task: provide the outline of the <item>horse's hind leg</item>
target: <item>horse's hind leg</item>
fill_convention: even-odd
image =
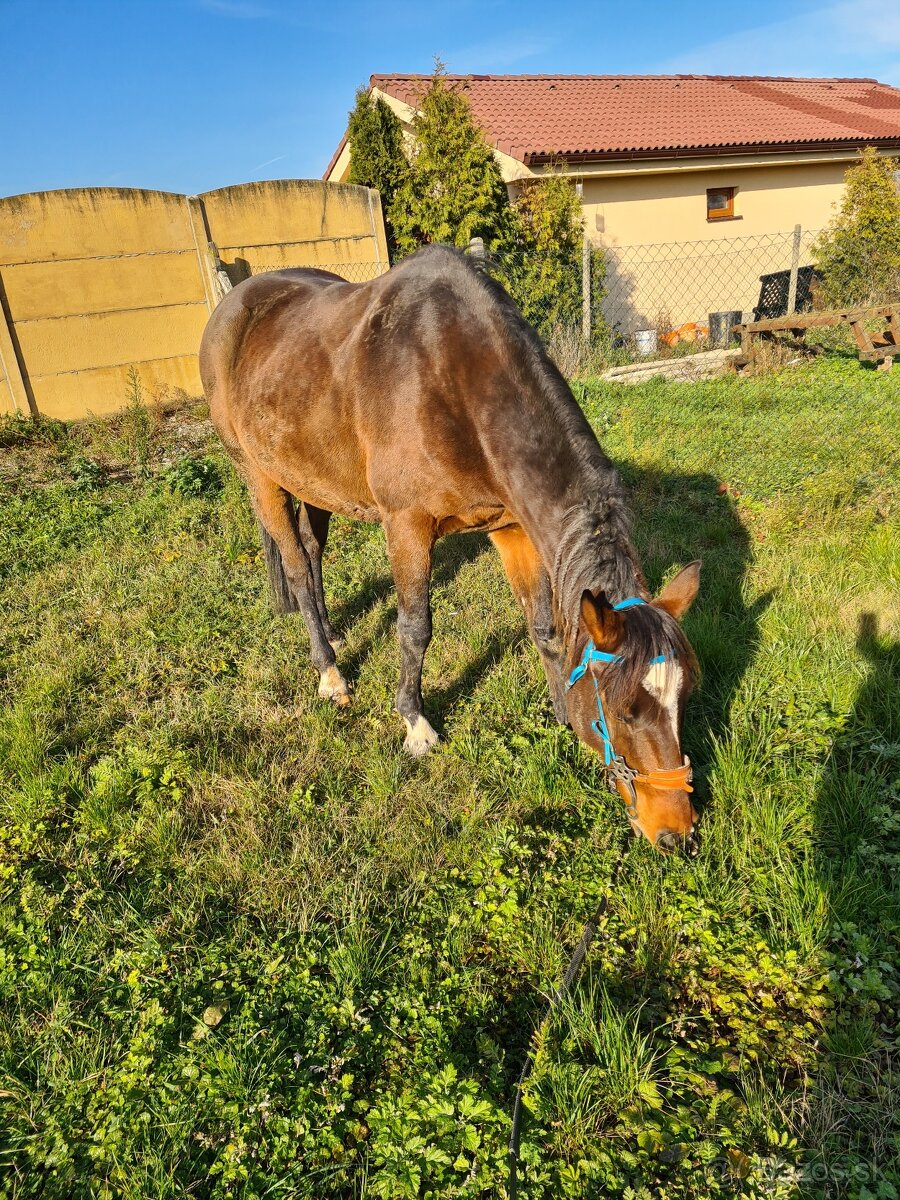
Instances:
[[[332,648],[336,649],[342,644],[342,640],[334,630],[330,622],[325,601],[322,573],[322,556],[327,539],[331,512],[301,501],[297,511],[297,519],[299,535],[310,562],[316,603],[324,633]]]
[[[317,602],[312,564],[300,536],[293,500],[285,490],[267,478],[254,473],[248,476],[248,484],[254,508],[261,525],[278,548],[285,577],[309,632],[312,663],[320,673],[319,696],[333,700],[341,707],[350,703],[347,685],[337,668],[335,654],[324,629]]]
[[[438,740],[438,736],[425,717],[421,689],[421,678],[425,653],[431,640],[432,626],[429,595],[432,552],[435,539],[434,521],[425,514],[405,511],[384,518],[389,556],[396,589],[398,607],[397,628],[401,652],[401,669],[396,701],[396,709],[404,720],[408,732],[403,747],[413,756],[424,755]]]

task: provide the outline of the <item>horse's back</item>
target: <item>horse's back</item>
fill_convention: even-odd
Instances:
[[[287,268],[253,276],[236,285],[221,301],[210,316],[201,341],[199,360],[200,375],[213,422],[230,451],[236,450],[236,439],[233,427],[230,397],[236,384],[235,370],[242,344],[250,331],[275,307],[285,301],[298,306],[320,293],[324,286],[347,283],[334,273],[312,268]]]
[[[521,321],[503,292],[481,278],[457,251],[436,247],[420,252],[371,282],[353,285],[325,272],[301,270],[275,272],[243,282],[224,299],[210,320],[201,355],[201,370],[214,423],[226,446],[246,470],[260,470],[286,490],[319,507],[355,515],[423,506],[440,522],[456,514],[503,509],[504,496],[495,467],[508,460],[510,431],[522,423],[520,375],[529,371]],[[537,426],[548,424],[548,413],[535,413]]]
[[[288,298],[299,302],[318,293],[326,285],[347,282],[336,274],[311,268],[289,268],[253,276],[241,282],[224,297],[210,316],[201,341],[200,354],[200,371],[208,399],[224,382],[221,372],[231,367],[242,339],[251,326],[277,303]]]

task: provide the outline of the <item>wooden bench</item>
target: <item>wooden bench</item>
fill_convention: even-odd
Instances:
[[[758,335],[773,335],[779,332],[790,332],[795,338],[802,339],[808,329],[830,327],[848,323],[853,333],[859,349],[860,362],[872,361],[880,364],[880,369],[889,370],[894,358],[900,356],[900,305],[887,306],[825,311],[801,314],[797,313],[745,323],[734,327],[741,338],[741,355],[735,360],[738,367],[747,365],[753,361],[753,339]],[[866,322],[883,321],[883,329],[874,333],[866,328]]]

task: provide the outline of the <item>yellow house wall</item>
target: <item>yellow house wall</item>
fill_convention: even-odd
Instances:
[[[687,322],[707,323],[708,313],[727,309],[750,313],[758,301],[761,275],[790,269],[794,226],[802,226],[800,266],[810,263],[812,235],[827,224],[842,193],[847,156],[828,161],[796,164],[701,167],[694,169],[647,170],[582,178],[582,195],[586,234],[596,244],[606,248],[610,298],[604,306],[606,316],[623,334],[650,327],[676,327]],[[735,219],[709,221],[706,216],[706,190],[717,187],[735,187]]]
[[[846,160],[793,166],[724,167],[717,170],[671,170],[667,172],[586,177],[583,182],[583,208],[588,236],[600,245],[624,245],[705,240],[766,234],[793,229],[796,224],[815,230],[827,224],[832,214],[832,205],[841,198]],[[736,187],[735,219],[710,221],[706,217],[706,189],[718,187]]]
[[[281,181],[231,187],[196,198],[153,191],[101,188],[42,193],[0,199],[0,412],[33,412],[66,419],[115,411],[127,403],[129,370],[136,368],[146,397],[161,398],[176,388],[196,395],[201,389],[197,363],[198,344],[213,301],[208,240],[218,243],[221,259],[241,276],[278,266],[323,265],[370,277],[387,267],[387,254],[379,197],[366,188],[309,181]]]

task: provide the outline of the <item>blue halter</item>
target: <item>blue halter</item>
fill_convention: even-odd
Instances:
[[[618,664],[624,661],[622,656],[596,649],[593,640],[589,640],[580,663],[572,671],[567,684],[567,690],[584,677],[592,663],[599,662],[610,664]],[[598,685],[595,678],[594,683],[598,713],[598,719],[592,722],[592,728],[603,743],[605,767],[609,768],[614,765],[617,757],[613,747],[606,720]],[[644,605],[648,602],[639,597],[630,597],[612,606],[617,611]],[[650,660],[649,665],[659,664],[667,660],[663,654]]]

